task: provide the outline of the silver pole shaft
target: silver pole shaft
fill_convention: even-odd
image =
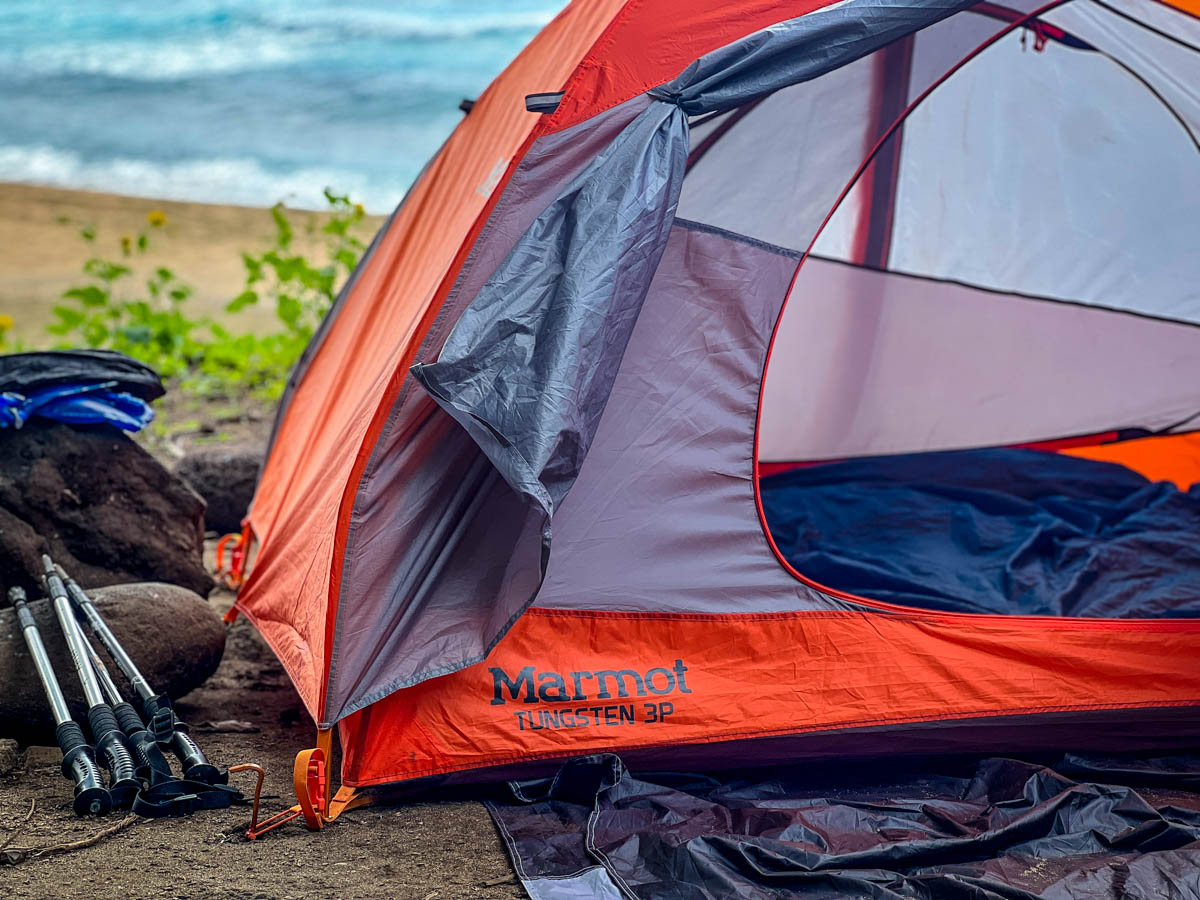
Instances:
[[[143,701],[153,698],[154,692],[108,626],[85,591],[59,567],[55,566],[57,572],[64,584],[73,604],[82,612],[93,632],[99,639],[124,675],[139,698]]]
[[[46,586],[80,681],[89,708],[106,702],[92,668],[80,627],[73,615],[65,587],[53,568],[48,556],[42,556],[43,564],[46,574]]]
[[[86,635],[82,636],[87,649],[91,665],[110,704],[115,705],[121,703],[123,699],[117,686],[113,680],[106,667],[89,640]]]
[[[56,726],[72,720],[67,704],[56,678],[53,673],[53,669],[36,625],[30,617],[30,622],[22,627],[23,635],[49,703]]]

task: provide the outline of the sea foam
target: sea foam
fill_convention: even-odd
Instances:
[[[291,207],[319,209],[328,206],[322,192],[326,186],[363,200],[366,209],[374,213],[389,213],[403,196],[408,185],[399,181],[388,184],[357,171],[333,168],[307,168],[281,172],[269,171],[253,158],[216,158],[165,163],[128,158],[87,161],[75,153],[46,146],[0,146],[0,176],[2,180],[185,201],[255,205],[283,202]]]

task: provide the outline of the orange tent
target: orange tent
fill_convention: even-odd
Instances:
[[[711,0],[576,0],[482,94],[377,237],[292,376],[248,523],[259,552],[237,601],[280,658],[327,742],[340,727],[344,783],[357,787],[422,777],[494,778],[601,748],[709,765],[753,739],[756,759],[1004,744],[1039,747],[1085,736],[1099,746],[1200,735],[1199,625],[1185,590],[1168,613],[1130,603],[1113,613],[998,614],[909,606],[824,584],[791,564],[763,510],[765,469],[977,448],[1056,447],[1080,462],[1110,459],[1187,488],[1195,478],[1200,349],[1197,240],[1200,25],[1186,5],[1124,0],[1034,3]]]

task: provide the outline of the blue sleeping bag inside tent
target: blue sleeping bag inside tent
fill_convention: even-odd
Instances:
[[[862,459],[797,469],[762,479],[762,501],[767,523],[780,551],[797,571],[825,586],[880,601],[926,609],[995,614],[1120,618],[1200,615],[1200,484],[1184,492],[1168,482],[1154,483],[1120,465],[1031,450],[985,449]]]

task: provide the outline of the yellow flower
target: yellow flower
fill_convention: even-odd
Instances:
[[[365,214],[364,206],[360,203],[356,203],[354,206],[354,210],[357,215],[361,216]]]
[[[132,246],[132,239],[127,236],[123,236],[120,241],[123,255],[128,256],[131,254]]]
[[[154,210],[149,213],[147,219],[149,224],[154,227],[161,227],[165,225],[166,221],[165,213],[159,210]]]
[[[14,327],[14,319],[10,316],[6,314],[0,314],[0,336]]]

